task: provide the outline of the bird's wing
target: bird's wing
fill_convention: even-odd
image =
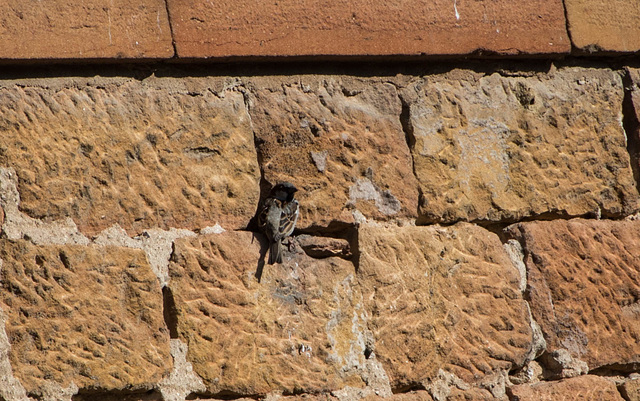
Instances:
[[[298,201],[294,200],[283,205],[281,215],[280,217],[279,232],[283,238],[291,235],[295,227],[299,214]]]
[[[268,218],[269,210],[270,210],[273,205],[274,207],[275,200],[271,198],[267,198],[264,202],[258,216],[258,226],[259,228],[264,230],[268,222]]]

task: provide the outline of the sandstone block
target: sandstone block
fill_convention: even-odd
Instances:
[[[250,111],[265,179],[272,184],[281,180],[291,181],[301,190],[297,195],[300,200],[301,212],[297,227],[326,226],[333,222],[354,223],[354,214],[382,220],[415,217],[417,208],[418,188],[412,169],[411,157],[400,122],[401,105],[394,85],[369,80],[363,81],[337,77],[323,79],[310,77],[289,82],[256,81],[251,83],[252,94]]]
[[[572,42],[578,49],[589,52],[636,52],[640,50],[640,26],[638,22],[640,18],[640,3],[634,0],[613,0],[604,2],[597,0],[566,0],[565,5],[569,31]]]
[[[81,390],[131,391],[150,390],[169,372],[172,364],[169,346],[169,336],[162,315],[163,300],[159,284],[142,251],[116,247],[74,246],[37,246],[23,240],[16,241],[0,240],[0,256],[2,269],[0,298],[7,336],[11,345],[9,356],[14,376],[19,379],[29,395],[40,397],[53,385],[63,389],[73,386]]]
[[[640,378],[636,376],[635,378],[626,380],[619,388],[621,393],[625,400],[632,401],[640,401]]]
[[[570,44],[567,35],[562,1],[556,0],[474,2],[434,2],[426,0],[411,0],[398,3],[378,1],[346,1],[322,2],[313,0],[258,3],[247,1],[228,1],[211,3],[189,0],[168,0],[172,26],[179,57],[298,56],[426,55],[441,55],[494,53],[507,55],[570,52]]]
[[[381,401],[385,400],[390,401],[433,401],[433,399],[427,391],[421,390],[416,391],[411,391],[404,393],[396,393],[388,397],[384,397],[373,395],[363,398],[363,401]]]
[[[460,223],[450,227],[419,227],[385,228],[361,226],[358,237],[360,257],[358,275],[366,307],[371,316],[369,326],[375,341],[374,352],[388,373],[393,389],[420,384],[431,390],[431,394],[449,394],[449,385],[471,390],[470,386],[499,370],[504,372],[523,365],[532,345],[532,333],[527,306],[518,287],[520,278],[496,235],[472,224]]]
[[[259,173],[250,122],[241,94],[230,90],[216,93],[208,89],[216,83],[206,80],[183,81],[179,83],[171,79],[151,79],[144,81],[96,78],[87,80],[50,80],[45,88],[34,81],[0,87],[0,129],[4,133],[0,149],[0,166],[15,168],[21,198],[20,209],[31,217],[51,221],[71,217],[83,233],[93,235],[117,223],[132,235],[155,226],[161,228],[199,228],[218,223],[228,228],[245,227],[255,212],[259,194]]]
[[[170,289],[175,307],[175,331],[177,336],[188,345],[187,359],[193,366],[193,371],[202,378],[209,394],[233,394],[253,396],[276,391],[288,394],[309,393],[336,390],[346,386],[363,387],[364,383],[359,370],[365,363],[365,313],[352,262],[336,257],[314,260],[302,253],[287,253],[284,264],[259,266],[262,238],[253,238],[250,232],[227,232],[177,240],[170,266]],[[260,283],[256,278],[257,269],[262,269]],[[264,252],[267,246],[265,241],[262,246]]]
[[[625,370],[640,362],[640,305],[637,300],[640,293],[640,221],[599,221],[576,219],[540,222],[522,223],[510,227],[508,231],[523,244],[528,275],[528,290],[533,317],[541,327],[549,353],[561,348],[569,352],[563,359],[568,360],[572,358],[585,362],[590,370],[609,365]]]
[[[613,382],[598,376],[588,375],[559,381],[539,382],[531,385],[525,384],[513,386],[509,389],[510,399],[516,399],[520,401],[551,401],[567,399],[578,400],[624,401]]]
[[[505,77],[495,73],[490,75],[461,71],[426,78],[409,86],[402,94],[410,109],[407,123],[412,135],[412,151],[416,174],[421,185],[420,220],[424,222],[453,222],[459,220],[515,221],[528,216],[580,216],[588,214],[616,217],[628,215],[638,210],[638,192],[634,181],[621,122],[622,84],[618,74],[606,69],[566,68],[529,77]]]
[[[625,82],[625,87],[629,94],[630,102],[626,102],[625,117],[625,128],[630,146],[629,147],[633,168],[640,172],[640,68],[627,68],[627,74]]]
[[[169,58],[174,55],[171,33],[165,3],[161,0],[114,0],[107,3],[99,0],[88,0],[80,2],[65,0],[55,0],[44,2],[33,2],[17,0],[1,0],[0,5],[0,34],[3,44],[0,48],[0,58],[17,60],[22,59],[66,59],[133,58]]]

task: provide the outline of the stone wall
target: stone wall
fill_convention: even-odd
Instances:
[[[310,2],[198,2],[186,0],[84,1],[55,0],[48,3],[0,0],[0,242],[0,401],[244,399],[353,401],[362,400],[640,400],[640,24],[640,7],[635,0],[496,1]],[[255,211],[271,185],[284,179],[298,186],[301,215],[282,264],[265,265],[266,239],[256,228]]]

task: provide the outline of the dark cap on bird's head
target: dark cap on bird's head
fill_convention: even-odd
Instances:
[[[279,182],[270,190],[271,196],[282,201],[290,201],[293,199],[294,193],[298,191],[296,187],[292,184],[288,182]]]

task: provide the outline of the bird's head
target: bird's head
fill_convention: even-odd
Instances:
[[[292,184],[288,182],[282,182],[277,184],[272,188],[271,192],[271,196],[281,201],[285,202],[289,202],[293,200],[294,194],[298,189]]]

